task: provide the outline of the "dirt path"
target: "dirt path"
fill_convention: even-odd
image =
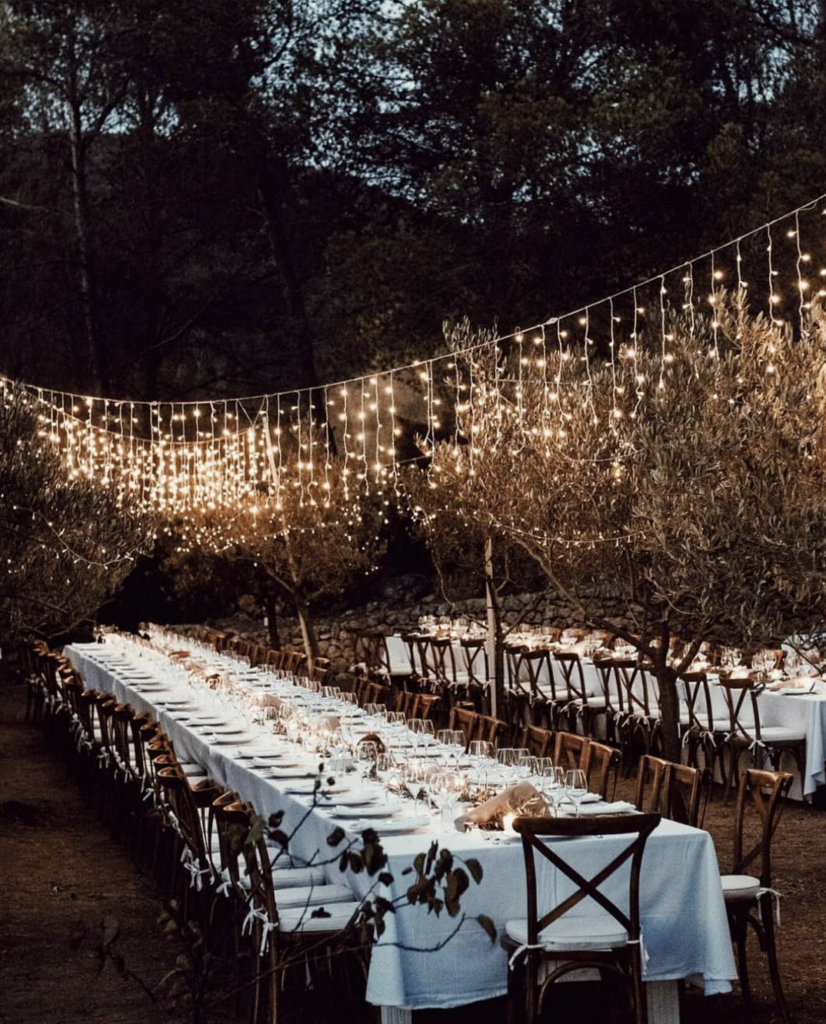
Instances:
[[[163,906],[153,883],[141,875],[90,809],[84,807],[75,784],[56,757],[45,750],[40,730],[20,724],[25,703],[22,685],[0,680],[0,1024],[159,1024],[176,1020],[151,1000],[134,981],[122,978],[109,962],[99,974],[92,933],[106,916],[117,920],[121,929],[116,948],[129,968],[151,988],[156,986],[176,952],[162,937],[156,920]],[[71,937],[87,926],[91,932],[76,951],[72,949]]]

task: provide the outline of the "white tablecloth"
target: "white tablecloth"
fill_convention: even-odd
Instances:
[[[805,797],[814,793],[818,786],[826,783],[824,736],[826,732],[826,695],[816,694],[787,695],[765,691],[759,696],[759,703],[761,724],[765,726],[784,726],[804,733],[806,740],[806,760],[802,781],[802,792]],[[788,766],[784,764],[784,769],[796,771],[791,761]]]
[[[479,835],[425,833],[382,838],[394,884],[383,894],[391,898],[405,893],[411,877],[402,872],[436,838],[461,858],[476,857],[485,875],[480,886],[472,884],[462,898],[462,912],[468,919],[440,951],[433,951],[455,928],[457,921],[443,912],[439,919],[420,906],[405,906],[386,919],[387,930],[372,953],[367,996],[373,1004],[413,1009],[453,1007],[505,994],[507,982],[507,956],[472,918],[481,913],[492,918],[501,934],[506,920],[526,916],[523,854],[519,840],[497,842]],[[664,821],[649,841],[642,869],[641,911],[646,949],[650,956],[646,981],[665,981],[695,976],[703,981],[707,995],[727,990],[736,974],[713,844],[708,833]],[[337,823],[318,809],[308,814],[305,800],[285,794],[277,784],[258,775],[229,747],[215,747],[164,711],[155,709],[146,694],[139,694],[96,659],[97,645],[77,645],[64,650],[88,685],[112,693],[139,711],[151,708],[174,743],[179,757],[198,761],[218,783],[235,790],[265,816],[278,810],[286,812],[282,827],[288,831],[305,818],[291,849],[308,861],[328,861],[331,851],[325,839]],[[627,840],[617,837],[564,841],[564,852],[585,875],[595,873]],[[361,897],[375,880],[349,871],[343,880],[335,862],[324,868],[329,881],[344,881]],[[567,881],[543,864],[549,901],[567,892]],[[614,896],[623,891],[622,875],[614,878]]]

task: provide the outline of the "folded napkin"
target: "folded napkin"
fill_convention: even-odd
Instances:
[[[501,793],[457,818],[455,824],[458,831],[464,831],[466,824],[487,824],[498,821],[500,825],[505,815],[510,814],[534,816],[546,816],[549,812],[548,803],[533,785],[526,782],[522,782],[505,790]]]
[[[635,804],[625,801],[616,801],[611,803],[586,803],[581,805],[579,811],[579,816],[594,816],[612,814],[628,813],[636,810]]]

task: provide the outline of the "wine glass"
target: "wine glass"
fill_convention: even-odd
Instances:
[[[364,789],[364,783],[373,771],[377,761],[378,755],[378,750],[377,745],[374,741],[364,740],[358,744],[358,766],[361,778],[361,788]]]
[[[575,807],[575,817],[579,817],[579,808],[588,791],[585,773],[580,769],[573,769],[566,772],[564,787],[566,795]]]
[[[484,741],[473,740],[469,746],[469,754],[471,758],[476,761],[480,761],[484,759],[493,759],[494,753],[494,744]]]
[[[435,730],[433,722],[428,719],[421,719],[418,731],[420,742],[426,747],[435,743]]]

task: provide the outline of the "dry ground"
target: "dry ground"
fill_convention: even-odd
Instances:
[[[181,1019],[163,1003],[152,1003],[136,981],[122,978],[109,962],[99,974],[91,937],[74,951],[69,941],[80,925],[93,928],[106,916],[116,918],[122,930],[116,946],[129,968],[148,987],[153,989],[180,951],[173,943],[163,942],[156,918],[163,907],[154,884],[140,873],[90,809],[84,808],[75,784],[56,757],[45,750],[40,729],[23,724],[24,687],[5,678],[0,685],[0,1024],[176,1024]],[[775,843],[775,886],[784,895],[779,942],[782,973],[794,1019],[801,1024],[821,1024],[826,1018],[826,852],[824,841],[825,812],[793,804],[787,809]],[[697,993],[687,992],[683,1010],[684,1024],[737,1024],[750,1020],[737,994],[707,1000]],[[456,1011],[417,1013],[417,1024],[499,1024],[503,1019],[501,1000]],[[731,810],[717,798],[711,805],[705,822],[716,842],[721,865],[728,863],[731,845]],[[759,1024],[777,1020],[764,962],[755,948],[752,969]],[[565,1013],[555,1019],[599,1020],[603,1013],[583,993],[575,1014]],[[305,1011],[303,1019],[322,1019]]]

